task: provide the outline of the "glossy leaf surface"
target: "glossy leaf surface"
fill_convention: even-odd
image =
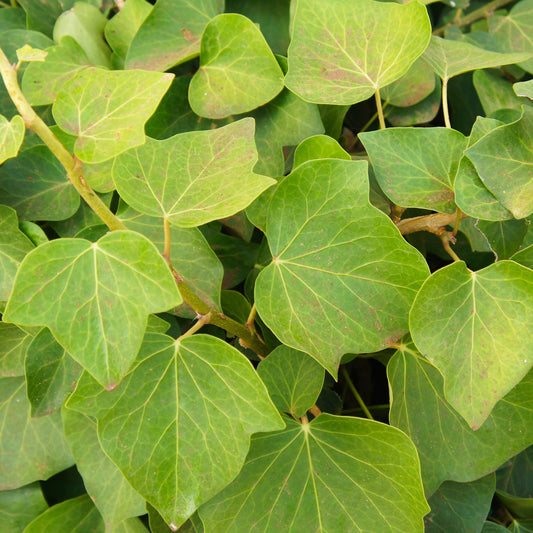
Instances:
[[[256,303],[260,316],[284,344],[310,354],[335,377],[342,354],[378,351],[398,339],[407,329],[407,313],[416,292],[427,275],[427,267],[418,252],[405,243],[388,217],[369,204],[366,163],[330,159],[311,161],[300,166],[278,186],[270,204],[266,232],[273,258],[273,262],[260,273],[256,283]],[[322,324],[315,329],[312,324]]]
[[[165,262],[153,244],[139,234],[126,231],[117,231],[106,235],[95,244],[82,239],[66,239],[52,241],[41,246],[27,256],[20,268],[12,295],[3,320],[30,325],[48,326],[56,338],[67,351],[105,386],[112,388],[118,383],[134,359],[140,346],[148,314],[168,310],[181,302],[174,280]]]

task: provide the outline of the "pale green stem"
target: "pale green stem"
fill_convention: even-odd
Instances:
[[[211,316],[211,312],[208,313],[208,314],[200,316],[193,326],[190,328],[183,334],[177,339],[178,341],[189,336],[190,336],[207,324],[210,323]]]
[[[442,80],[442,100],[443,114],[446,128],[451,128],[451,124],[449,114],[448,104],[447,91],[448,78],[446,78]]]
[[[367,418],[374,421],[374,419],[356,388],[351,379],[345,367],[342,367],[342,372],[347,384],[360,406]]]
[[[170,223],[168,218],[164,216],[164,247],[163,256],[170,268],[172,268],[171,257],[171,238]]]
[[[379,89],[376,89],[375,94],[375,98],[376,102],[377,112],[379,120],[380,129],[386,129],[386,126],[383,111]]]

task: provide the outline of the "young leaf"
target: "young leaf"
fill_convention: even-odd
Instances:
[[[142,146],[118,156],[113,167],[113,176],[121,197],[134,208],[148,215],[168,218],[172,224],[183,227],[193,227],[234,214],[243,209],[264,190],[276,182],[272,179],[253,173],[252,169],[257,161],[257,153],[254,142],[254,120],[248,118],[211,131],[188,132],[160,141],[150,139]]]
[[[26,256],[18,272],[13,291],[4,315],[5,321],[29,325],[41,325],[49,327],[59,343],[103,385],[109,388],[115,387],[134,360],[142,340],[148,314],[167,310],[182,302],[173,278],[164,260],[153,244],[141,235],[128,231],[116,231],[106,235],[94,244],[82,239],[64,239],[51,241],[39,247]]]
[[[361,133],[360,138],[370,158],[378,183],[387,196],[395,203],[404,207],[417,207],[452,214],[456,208],[454,200],[453,185],[459,161],[467,143],[466,139],[460,132],[447,128],[394,128]]]
[[[231,115],[248,112],[272,100],[283,88],[283,73],[274,56],[259,29],[247,18],[238,14],[223,14],[216,17],[208,23],[202,36],[200,58],[200,67],[194,76],[189,87],[189,97],[191,108],[197,115],[209,118],[220,119]]]
[[[288,53],[289,69],[286,79],[287,87],[307,101],[330,104],[353,104],[367,99],[379,89],[388,85],[403,76],[415,61],[424,51],[430,38],[431,28],[426,8],[417,2],[411,2],[405,5],[377,2],[373,0],[360,0],[356,3],[339,0],[331,0],[326,3],[320,0],[308,0],[297,4],[293,22],[292,38]]]
[[[407,329],[408,310],[418,289],[427,275],[427,266],[421,255],[404,241],[388,217],[368,203],[367,163],[330,159],[310,161],[301,165],[278,186],[270,204],[266,232],[273,258],[272,263],[259,273],[255,289],[257,310],[265,323],[284,344],[310,354],[335,377],[342,354],[378,351],[398,339]]]
[[[125,68],[130,69],[142,69],[158,71],[165,71],[171,67],[188,60],[198,55],[200,51],[200,39],[207,23],[214,17],[223,10],[223,1],[216,0],[159,0],[141,26],[135,36],[128,51]]]
[[[529,333],[533,327],[533,271],[510,261],[501,261],[476,272],[469,271],[463,262],[456,262],[437,271],[428,278],[417,295],[410,314],[410,329],[416,346],[443,374],[445,381],[445,392],[447,400],[467,421],[473,429],[479,428],[487,418],[495,404],[525,376],[532,366],[533,339]]]
[[[33,483],[20,488],[8,491],[0,491],[0,530],[3,533],[22,533],[25,528],[31,521],[42,513],[47,509],[48,505],[45,500],[39,483]]]
[[[60,413],[54,413],[48,416],[36,419],[30,418],[30,404],[26,396],[26,387],[24,377],[0,378],[0,417],[2,424],[0,431],[0,490],[13,489],[40,479],[45,479],[69,467],[74,463],[63,433]]]
[[[419,462],[413,444],[402,433],[389,426],[368,420],[323,414],[308,424],[301,424],[287,419],[287,428],[279,432],[255,436],[245,466],[237,479],[200,509],[199,513],[207,531],[215,533],[265,532],[276,530],[281,523],[286,531],[360,531],[423,532],[422,516],[429,510],[423,495],[420,481]]]
[[[58,94],[53,107],[53,115],[58,125],[67,133],[78,136],[75,145],[75,153],[83,161],[91,163],[102,162],[145,142],[144,125],[154,111],[171,82],[174,75],[140,71],[109,71],[91,67],[82,71],[62,87]]]
[[[517,96],[523,96],[528,98],[533,99],[533,80],[528,80],[530,81],[516,83],[512,86]]]
[[[351,160],[350,154],[345,151],[335,139],[326,135],[314,135],[316,136],[309,137],[299,144],[294,153],[294,162],[293,167],[294,169],[305,162],[316,159],[320,159],[331,158]]]
[[[303,416],[315,403],[318,397],[324,381],[324,369],[314,360],[306,354],[282,345],[276,348],[265,360],[261,361],[257,369],[259,375],[266,385],[273,401],[278,409],[299,418]]]
[[[16,157],[24,139],[25,129],[24,121],[20,115],[15,115],[10,121],[0,114],[0,164],[10,158]]]
[[[97,418],[99,439],[105,451],[117,465],[134,488],[152,504],[169,524],[176,529],[192,515],[198,506],[208,500],[235,478],[242,466],[249,447],[250,435],[255,432],[279,430],[283,424],[262,383],[249,362],[243,355],[223,341],[208,335],[194,335],[176,341],[164,335],[148,334],[137,364],[114,393],[104,393],[93,380],[82,380],[67,406]]]
[[[483,182],[499,201],[505,207],[518,219],[526,217],[533,212],[533,134],[533,108],[524,106],[522,116],[518,121],[498,127],[493,130],[465,152],[467,156],[473,163]]]
[[[498,466],[533,442],[533,427],[528,422],[533,415],[533,372],[529,373],[512,391],[497,404],[484,424],[476,431],[472,430],[460,414],[455,411],[445,398],[443,377],[437,369],[417,353],[413,344],[403,344],[390,361],[387,370],[392,397],[390,423],[404,431],[416,445],[422,468],[422,475],[426,496],[432,495],[445,480],[464,482],[473,481],[494,471]]]

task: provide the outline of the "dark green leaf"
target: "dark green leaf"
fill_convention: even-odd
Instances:
[[[47,509],[48,506],[43,496],[39,483],[35,483],[13,490],[0,492],[0,533],[21,533],[28,524],[35,518]]]
[[[477,227],[485,236],[497,260],[507,259],[511,257],[520,247],[528,230],[529,223],[525,220],[508,220],[500,222],[493,222],[481,220],[477,222]]]

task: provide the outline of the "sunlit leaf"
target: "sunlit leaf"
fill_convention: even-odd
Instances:
[[[314,159],[333,158],[351,160],[350,156],[340,145],[335,139],[326,135],[314,135],[316,136],[309,137],[299,144],[294,153],[294,168],[306,162]]]
[[[0,532],[5,533],[22,533],[25,527],[35,518],[47,509],[48,505],[45,500],[39,483],[34,483],[14,490],[4,491],[0,491]]]
[[[128,375],[116,391],[107,394],[92,380],[82,380],[73,396],[69,399],[68,406],[97,418],[99,439],[105,451],[117,465],[134,488],[154,506],[167,522],[176,528],[192,515],[198,506],[208,500],[236,477],[244,462],[252,432],[280,430],[283,424],[262,383],[247,359],[227,343],[212,336],[195,335],[176,341],[164,335],[148,334],[136,367]]]
[[[404,434],[389,426],[368,420],[322,414],[310,423],[302,425],[287,419],[287,430],[254,437],[245,466],[237,479],[208,503],[200,508],[200,516],[207,530],[214,533],[265,532],[279,529],[282,523],[284,531],[360,531],[423,532],[422,516],[429,511],[420,484],[419,463],[414,447]]]
[[[238,14],[222,14],[214,18],[206,27],[202,36],[200,58],[200,67],[193,77],[189,89],[189,99],[192,110],[200,116],[216,119],[250,111],[272,100],[283,88],[283,73],[274,56],[259,29],[247,18]]]
[[[39,247],[26,256],[17,275],[14,288],[3,319],[26,325],[41,325],[49,327],[54,336],[69,353],[105,386],[112,388],[118,383],[134,359],[141,343],[148,314],[167,310],[179,304],[181,300],[171,273],[163,258],[152,243],[139,234],[127,231],[116,231],[106,235],[94,244],[82,239],[64,239],[51,241]]]
[[[517,96],[524,96],[533,99],[533,79],[525,82],[520,82],[513,84],[513,88]]]
[[[387,86],[405,74],[414,62],[423,52],[429,41],[431,30],[426,8],[417,2],[402,5],[371,0],[360,0],[356,3],[339,0],[332,0],[326,3],[320,0],[309,0],[297,4],[293,22],[292,38],[288,53],[289,69],[286,79],[287,87],[306,100],[311,102],[333,104],[353,104],[366,99],[373,95],[379,88]]]
[[[53,106],[53,115],[58,125],[67,133],[78,136],[75,146],[75,153],[83,161],[94,163],[102,162],[145,142],[144,124],[155,110],[159,102],[171,83],[173,75],[140,71],[109,71],[91,67],[82,71],[62,87]]]
[[[407,329],[407,314],[416,292],[427,275],[427,266],[421,255],[404,241],[388,217],[369,204],[367,163],[329,159],[310,161],[300,166],[278,186],[270,204],[266,232],[273,258],[272,263],[260,272],[255,289],[257,308],[262,319],[283,343],[311,355],[335,377],[342,354],[378,351],[398,339]]]
[[[0,114],[0,164],[10,158],[16,157],[24,139],[25,129],[24,121],[20,115],[15,115],[10,121]]]
[[[113,168],[113,176],[118,190],[125,201],[137,210],[152,216],[164,216],[173,224],[183,227],[191,227],[234,214],[243,209],[275,180],[251,172],[258,158],[254,142],[254,121],[248,118],[211,131],[188,132],[160,141],[149,139],[143,146],[125,153],[118,157]]]

